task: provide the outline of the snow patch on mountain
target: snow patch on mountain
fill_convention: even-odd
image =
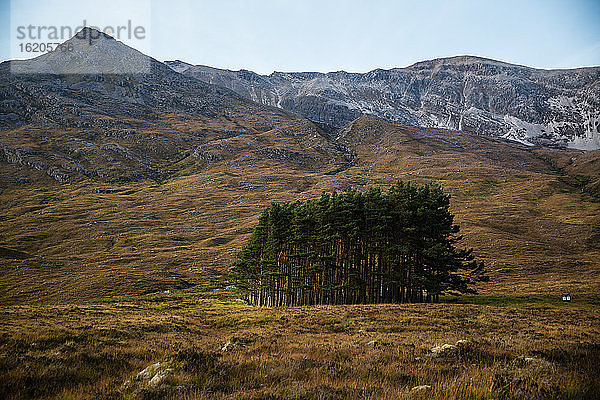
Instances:
[[[502,137],[512,140],[531,146],[535,145],[529,141],[530,139],[542,136],[546,131],[546,127],[542,125],[530,123],[523,121],[516,117],[508,115],[505,115],[504,120],[508,125],[510,127],[508,132]]]

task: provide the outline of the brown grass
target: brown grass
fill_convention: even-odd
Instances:
[[[583,301],[567,305],[543,302],[506,306],[451,304],[423,305],[373,305],[304,307],[285,309],[262,309],[241,305],[227,292],[202,292],[186,290],[174,293],[89,303],[40,306],[10,306],[2,310],[0,361],[0,396],[4,398],[146,398],[243,399],[289,398],[302,399],[381,399],[414,398],[457,399],[469,398],[592,399],[600,388],[600,376],[597,370],[600,355],[598,307]],[[173,370],[173,374],[155,388],[134,378],[139,372],[156,361]],[[467,340],[455,350],[439,357],[432,357],[432,346]],[[238,345],[224,353],[221,348],[228,340]],[[432,388],[421,393],[411,388],[427,384]]]

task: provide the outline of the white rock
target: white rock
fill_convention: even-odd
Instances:
[[[148,380],[152,379],[161,368],[162,363],[158,362],[147,367],[145,369],[138,373],[137,378],[139,380]]]
[[[411,389],[413,391],[426,391],[431,389],[431,386],[429,385],[418,385],[420,386],[416,386]]]
[[[159,385],[167,378],[173,374],[173,369],[169,368],[157,372],[148,383],[149,388],[150,387],[155,387]]]
[[[436,346],[431,349],[431,353],[435,356],[440,356],[454,352],[457,348],[457,346],[450,344],[444,344],[440,346]]]
[[[232,342],[230,341],[228,341],[222,346],[221,351],[224,352],[231,350],[233,350],[234,346]]]
[[[228,351],[242,349],[246,349],[248,346],[246,344],[237,342],[228,341],[222,346],[221,351],[224,352]]]

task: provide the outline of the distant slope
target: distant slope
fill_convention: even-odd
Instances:
[[[483,135],[500,136],[523,143],[551,146],[564,146],[580,149],[600,149],[600,67],[584,68],[569,70],[542,70],[471,56],[461,56],[420,62],[405,68],[387,70],[377,69],[364,74],[343,72],[319,73],[306,72],[294,73],[275,72],[267,77],[245,70],[235,71],[221,70],[204,66],[193,66],[180,62],[166,62],[180,72],[200,80],[229,88],[252,100],[297,112],[315,121],[341,127],[362,115],[377,116],[391,122],[428,127],[450,128]]]
[[[0,192],[0,247],[9,250],[0,255],[0,303],[71,300],[154,292],[200,283],[228,270],[251,232],[262,209],[270,203],[318,197],[323,190],[341,190],[350,185],[359,188],[375,185],[387,186],[400,179],[422,182],[437,181],[452,195],[451,208],[464,234],[464,245],[474,247],[477,258],[486,262],[492,281],[481,288],[483,293],[494,295],[553,295],[561,291],[596,296],[600,288],[600,248],[598,244],[600,205],[592,190],[600,165],[600,151],[537,149],[496,139],[442,129],[427,129],[391,124],[374,117],[363,117],[344,127],[327,132],[349,156],[344,165],[322,164],[318,156],[323,151],[313,144],[313,137],[279,129],[209,140],[169,168],[174,172],[169,179],[157,183],[143,178],[130,182],[83,180],[74,185],[40,180],[9,186]]]

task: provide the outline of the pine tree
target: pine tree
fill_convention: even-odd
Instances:
[[[231,273],[231,277],[245,293],[249,303],[264,306],[285,306],[323,304],[437,302],[441,293],[472,293],[472,277],[481,275],[483,265],[475,261],[471,250],[458,249],[455,245],[460,239],[459,230],[449,209],[450,197],[444,193],[440,186],[432,184],[421,185],[399,182],[385,193],[379,188],[369,188],[364,193],[353,188],[341,193],[323,193],[319,199],[291,203],[273,204],[265,209]]]

